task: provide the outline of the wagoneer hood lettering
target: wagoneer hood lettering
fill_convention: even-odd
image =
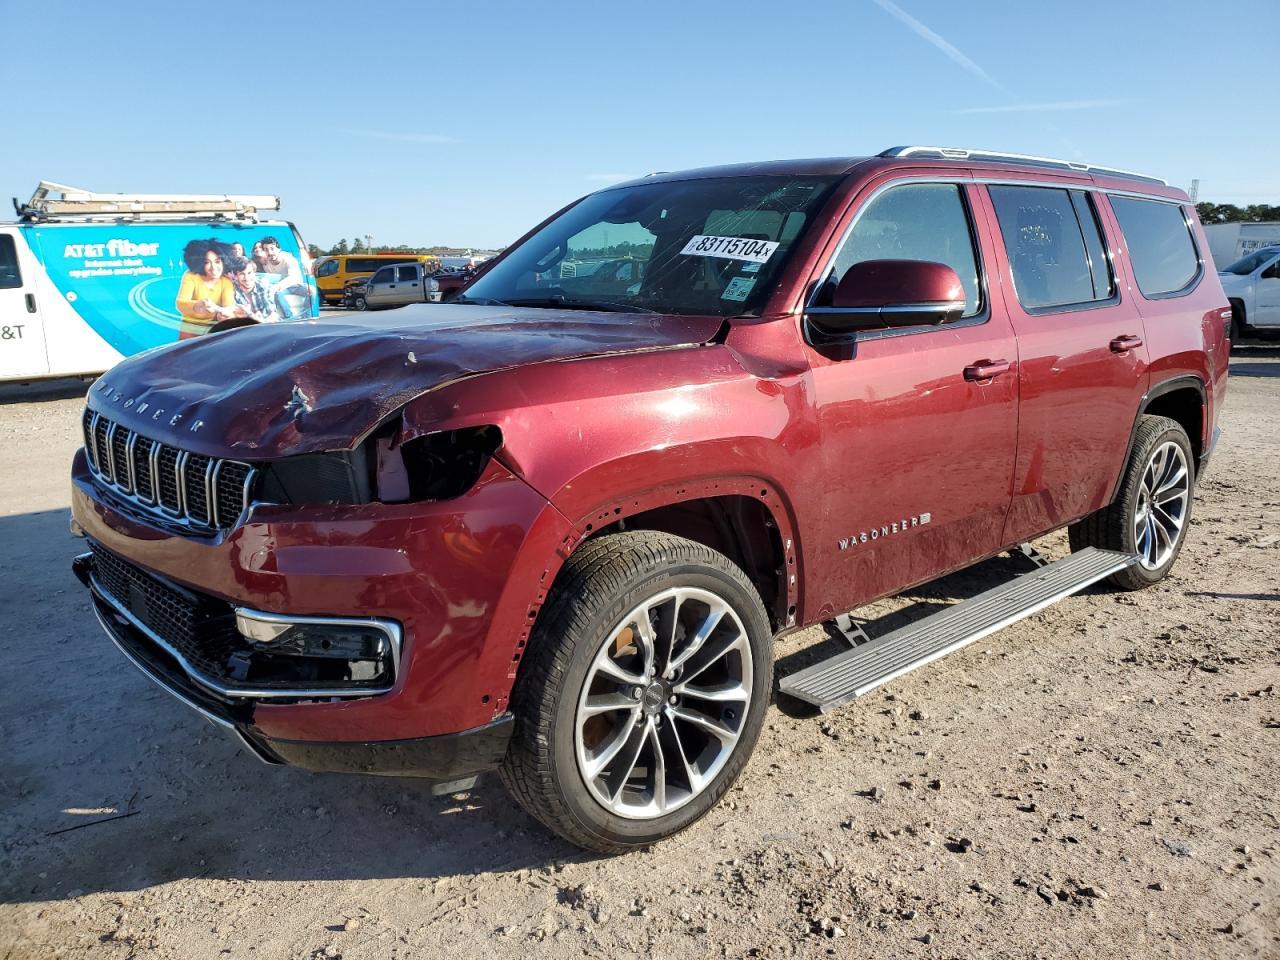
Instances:
[[[265,325],[210,336],[149,352],[122,362],[93,385],[90,406],[143,435],[199,453],[252,459],[354,447],[364,435],[416,396],[462,378],[527,364],[707,343],[720,328],[721,318],[584,312],[493,306],[427,305],[402,308],[393,315]]]

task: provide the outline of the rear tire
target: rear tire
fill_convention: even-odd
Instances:
[[[1129,459],[1115,500],[1108,506],[1067,528],[1072,551],[1092,546],[1139,556],[1139,562],[1111,576],[1110,582],[1124,590],[1141,590],[1165,578],[1176,560],[1189,528],[1194,489],[1195,467],[1191,444],[1182,425],[1166,417],[1144,415],[1140,419]]]
[[[684,829],[708,812],[736,780],[755,745],[772,690],[772,631],[760,597],[743,572],[722,555],[698,543],[663,533],[639,531],[602,536],[584,545],[568,561],[539,616],[511,698],[514,734],[500,771],[507,788],[523,807],[551,830],[578,846],[610,855],[644,847]]]

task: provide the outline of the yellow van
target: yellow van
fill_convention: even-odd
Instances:
[[[421,262],[426,270],[439,269],[439,258],[434,255],[397,253],[380,253],[376,254],[347,254],[318,257],[314,265],[314,274],[322,303],[336,306],[343,302],[345,289],[352,281],[370,276],[380,267],[388,264]]]

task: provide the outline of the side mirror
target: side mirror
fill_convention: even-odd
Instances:
[[[963,316],[966,300],[962,283],[954,270],[945,264],[923,261],[895,260],[873,260],[856,263],[848,269],[834,292],[830,307],[811,307],[807,314],[810,324],[825,335],[836,336],[860,330],[889,328],[951,322]]]

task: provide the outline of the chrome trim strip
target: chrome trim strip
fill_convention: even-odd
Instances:
[[[220,459],[213,459],[209,462],[212,468],[212,478],[210,482],[209,505],[209,512],[212,524],[215,528],[220,526],[220,520],[216,493],[218,476],[224,462]]]
[[[119,485],[115,475],[115,462],[113,446],[113,440],[115,432],[119,425],[114,422],[108,421],[108,426],[104,442],[107,455],[107,470],[103,473],[112,484]]]
[[[189,520],[190,514],[186,497],[186,463],[189,456],[188,452],[184,450],[179,450],[177,456],[174,467],[176,479],[179,506],[177,515]]]
[[[153,440],[151,450],[149,455],[151,468],[150,472],[151,484],[152,503],[164,510],[160,502],[160,493],[158,473],[159,471],[159,457],[162,446],[159,442]]]
[[[147,626],[103,588],[91,568],[88,573],[92,594],[106,604],[152,642],[175,660],[192,681],[220,696],[239,699],[308,699],[361,698],[384,694],[392,690],[399,675],[401,632],[399,624],[389,620],[313,617],[280,617],[278,622],[312,622],[345,625],[378,626],[388,637],[392,645],[393,673],[390,686],[355,690],[348,688],[328,689],[296,688],[292,689],[227,686],[195,669],[179,651]],[[247,609],[243,612],[252,618],[263,619],[279,616]],[[235,608],[238,616],[242,608]]]
[[[252,485],[258,471],[255,467],[249,466],[245,479],[242,485],[242,500],[241,515],[250,508],[250,498]]]
[[[205,492],[205,516],[203,521],[206,525],[217,526],[214,522],[215,498],[212,483],[212,479],[218,460],[210,457],[206,465],[204,478]]]
[[[128,471],[129,486],[128,491],[136,494],[137,490],[135,459],[136,442],[139,436],[133,431],[128,431],[128,437],[126,444],[126,459]]]
[[[90,410],[91,415],[89,423],[87,427],[86,446],[86,452],[90,467],[96,472],[98,471],[98,456],[96,438],[96,425],[101,415],[95,411]]]

